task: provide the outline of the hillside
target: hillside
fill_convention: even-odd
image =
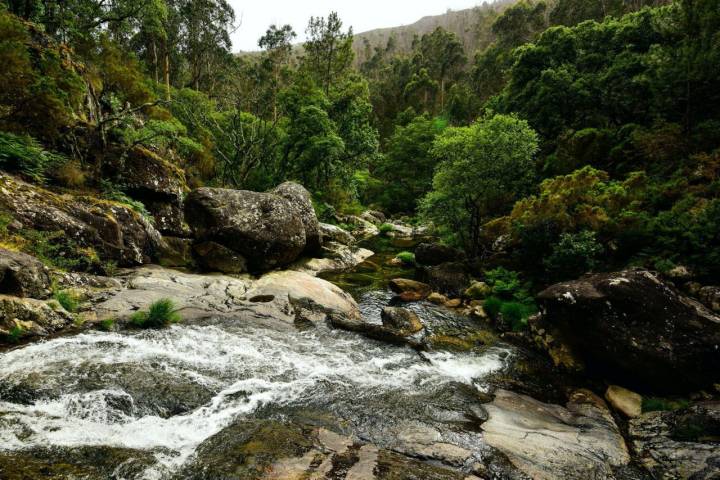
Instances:
[[[498,0],[490,3],[484,2],[477,7],[461,10],[449,10],[443,14],[424,17],[412,24],[400,26],[376,29],[356,34],[353,47],[360,63],[367,58],[367,53],[380,46],[384,47],[390,38],[394,37],[396,41],[395,52],[402,53],[411,52],[414,37],[433,32],[437,27],[441,27],[456,34],[460,39],[466,52],[471,53],[482,47],[486,46],[490,42],[489,27],[492,22],[508,5],[514,4],[514,0]]]

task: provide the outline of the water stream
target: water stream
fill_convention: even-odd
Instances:
[[[511,367],[513,351],[509,346],[497,346],[461,353],[445,351],[419,353],[410,348],[383,344],[351,333],[320,326],[314,329],[277,331],[233,320],[219,320],[200,325],[181,324],[157,331],[90,332],[34,344],[0,354],[0,453],[30,457],[41,449],[118,448],[148,453],[142,467],[112,478],[170,478],[194,459],[196,450],[204,441],[241,419],[256,418],[295,419],[301,412],[315,411],[341,420],[346,433],[387,448],[396,448],[398,432],[419,426],[433,428],[446,441],[475,450],[482,443],[477,424],[478,393],[488,389],[488,377]],[[379,322],[379,311],[392,297],[384,288],[366,287],[355,292],[365,316]],[[430,325],[457,323],[460,329],[465,320],[430,304],[417,304],[412,307]]]

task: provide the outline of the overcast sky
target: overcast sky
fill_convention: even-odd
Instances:
[[[444,13],[448,8],[456,10],[472,7],[479,4],[482,0],[228,0],[234,8],[238,20],[242,19],[242,23],[233,36],[233,51],[258,50],[257,41],[271,24],[283,25],[290,23],[298,34],[298,39],[302,41],[309,16],[326,16],[331,11],[337,11],[346,26],[352,26],[356,33],[378,28],[398,26],[412,23],[424,16]]]

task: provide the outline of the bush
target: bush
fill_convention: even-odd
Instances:
[[[105,319],[100,322],[100,329],[104,331],[111,331],[115,329],[115,320],[111,318],[107,318],[109,319]]]
[[[170,324],[180,322],[182,319],[180,314],[179,314],[173,301],[169,299],[161,299],[151,304],[147,312],[141,311],[136,312],[131,318],[131,322],[137,327],[145,329],[152,328],[156,329],[168,326]]]
[[[56,291],[53,296],[56,301],[68,312],[73,313],[77,311],[79,306],[79,300],[77,296],[71,292],[67,291]]]
[[[691,404],[685,400],[671,400],[655,397],[643,397],[642,402],[642,413],[656,411],[672,411],[685,408]]]
[[[500,297],[507,299],[513,298],[514,294],[520,291],[522,288],[518,273],[501,267],[485,272],[486,282],[492,289],[492,292]]]
[[[411,252],[404,251],[397,254],[396,257],[398,259],[405,265],[415,265],[415,254]]]
[[[384,224],[380,225],[379,230],[381,234],[386,234],[394,230],[394,229],[393,225],[386,223],[382,223]]]
[[[43,149],[39,142],[28,136],[20,136],[5,132],[0,131],[0,168],[10,171],[18,172],[37,182],[42,183],[46,180],[47,171],[52,168],[66,162],[65,157],[55,153],[49,152]]]
[[[564,280],[577,277],[585,273],[594,269],[598,264],[598,257],[603,253],[604,249],[602,245],[597,241],[595,232],[584,230],[579,233],[565,233],[561,235],[558,243],[554,245],[552,254],[543,263],[551,274],[559,280]]]
[[[499,314],[502,308],[503,302],[500,298],[493,296],[486,298],[483,304],[483,307],[485,311],[491,318],[495,319]]]

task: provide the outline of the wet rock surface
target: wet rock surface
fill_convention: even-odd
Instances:
[[[0,248],[0,293],[12,295],[20,297],[27,297],[39,299],[47,298],[50,293],[51,282],[49,270],[44,264],[34,257],[23,253]]]
[[[695,301],[681,295],[658,279],[653,273],[643,270],[630,270],[622,272],[586,276],[576,281],[557,284],[540,293],[538,297],[544,312],[543,323],[556,331],[561,341],[569,346],[589,367],[627,385],[636,385],[663,390],[702,388],[718,381],[720,373],[720,356],[717,349],[720,344],[720,318]]]
[[[290,202],[297,210],[305,231],[306,245],[306,251],[311,254],[319,252],[323,241],[320,229],[320,225],[315,213],[312,203],[312,195],[301,185],[294,182],[284,182],[270,192],[284,198]]]
[[[651,472],[656,479],[681,479],[704,480],[717,479],[720,471],[720,403],[714,402],[692,406],[675,412],[653,412],[644,414],[638,418],[631,420],[629,428],[630,438],[642,464]]]
[[[600,478],[606,479],[623,478],[614,476],[613,469],[627,465],[631,461],[625,442],[604,402],[589,391],[578,391],[574,393],[566,407],[542,403],[532,398],[499,389],[493,402],[485,406],[489,416],[488,421],[483,424],[484,438],[487,443],[505,453],[512,463],[533,479],[575,479]]]

